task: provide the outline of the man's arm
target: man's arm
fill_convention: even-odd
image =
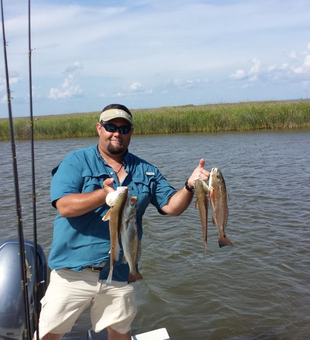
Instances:
[[[184,187],[179,190],[170,198],[168,202],[161,210],[165,213],[169,215],[173,215],[177,216],[184,212],[188,207],[191,202],[193,197],[193,193],[189,191]],[[194,188],[194,182],[197,178],[201,178],[205,181],[207,181],[210,175],[208,171],[204,169],[205,162],[204,159],[200,159],[199,164],[188,179],[188,185],[190,188]]]
[[[107,178],[103,183],[103,189],[99,189],[94,191],[90,193],[76,193],[70,194],[60,198],[56,202],[56,207],[59,213],[63,217],[77,217],[82,215],[88,212],[96,209],[101,206],[105,204],[105,200],[108,193],[114,191],[112,184],[114,180],[113,178]]]

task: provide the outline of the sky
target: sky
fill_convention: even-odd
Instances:
[[[85,1],[71,0],[31,0],[31,49],[33,114],[37,116],[44,115],[97,111],[112,103],[124,104],[131,109],[155,108],[163,106],[195,105],[272,100],[294,100],[310,98],[310,9],[309,0],[129,0],[91,0]],[[5,32],[13,117],[30,116],[29,92],[28,1],[14,0],[3,0]],[[0,118],[8,118],[7,93],[3,46],[2,45],[0,64]]]

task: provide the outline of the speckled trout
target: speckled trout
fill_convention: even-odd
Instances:
[[[124,187],[120,187],[118,190],[107,195],[106,200],[107,204],[111,205],[111,207],[103,218],[103,222],[109,220],[110,242],[110,271],[106,282],[109,284],[112,282],[112,278],[115,261],[118,261],[119,257],[119,249],[120,251],[119,242],[119,235],[121,227],[123,217],[123,213],[125,205],[127,200],[128,194],[128,188]]]
[[[209,189],[207,185],[202,179],[199,178],[195,180],[194,185],[194,190],[196,198],[195,207],[196,209],[198,205],[201,222],[203,235],[203,239],[205,251],[205,255],[206,253],[207,241],[207,234],[208,212],[208,197]]]
[[[218,168],[212,168],[209,180],[209,196],[212,213],[212,217],[213,223],[217,226],[219,237],[219,247],[228,246],[226,245],[232,246],[232,243],[229,239],[225,232],[227,224],[228,218],[228,195],[225,183],[224,178],[221,172]]]
[[[141,246],[140,241],[138,235],[137,223],[136,219],[137,203],[137,197],[132,197],[128,196],[123,212],[122,224],[120,232],[121,236],[122,245],[124,253],[124,257],[127,262],[129,266],[129,274],[128,283],[143,279],[142,275],[138,272],[137,266],[141,253]]]

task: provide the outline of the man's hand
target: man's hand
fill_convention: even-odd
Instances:
[[[204,169],[205,163],[204,159],[200,159],[198,166],[196,168],[191,175],[188,180],[188,183],[189,187],[194,188],[194,183],[197,178],[201,178],[202,180],[206,181],[209,179],[210,173],[206,170]]]
[[[115,191],[115,189],[113,187],[114,178],[108,178],[103,181],[103,190],[104,190],[106,195],[111,192]]]

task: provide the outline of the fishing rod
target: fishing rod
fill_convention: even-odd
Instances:
[[[31,32],[31,0],[28,0],[28,36],[29,58],[29,87],[30,109],[30,128],[31,148],[32,188],[33,214],[33,232],[34,254],[34,271],[35,275],[34,298],[34,314],[36,334],[36,339],[39,339],[39,310],[40,310],[38,293],[39,277],[38,266],[38,262],[37,231],[37,224],[36,201],[36,197],[35,174],[35,167],[34,144],[34,130],[33,107],[32,82],[32,61]]]
[[[21,288],[23,296],[26,323],[24,331],[24,338],[31,340],[30,327],[31,326],[30,319],[30,314],[28,296],[27,273],[26,261],[22,219],[21,204],[19,190],[18,171],[17,167],[16,150],[16,146],[15,142],[13,122],[11,100],[11,94],[9,82],[9,73],[8,68],[7,53],[6,48],[7,44],[5,36],[4,15],[3,0],[1,0],[1,6],[2,28],[3,37],[4,59],[5,65],[6,85],[7,93],[8,109],[10,128],[11,141],[12,155],[13,169],[14,175],[14,181],[16,201],[16,207],[18,223],[19,249],[19,253],[21,269]]]

